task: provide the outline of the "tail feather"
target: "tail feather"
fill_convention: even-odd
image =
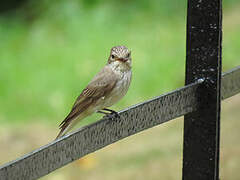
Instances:
[[[60,127],[60,131],[56,138],[57,139],[63,136],[71,130],[72,130],[72,129],[78,122],[91,114],[93,114],[86,111],[82,113],[79,116],[71,118],[72,119],[67,119],[67,118],[61,123]]]
[[[60,126],[60,131],[56,138],[57,139],[61,137],[62,136],[63,136],[74,127],[71,125],[72,123],[71,124],[69,123],[66,124],[62,124],[64,125]]]

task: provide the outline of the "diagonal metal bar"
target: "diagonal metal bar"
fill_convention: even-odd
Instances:
[[[223,74],[222,79],[222,85],[221,89],[222,99],[225,99],[237,94],[238,93],[240,93],[240,66],[238,66]]]
[[[0,179],[9,180],[17,180],[36,179],[45,175],[85,155],[95,151],[121,139],[157,125],[194,111],[197,109],[197,97],[196,99],[197,92],[203,82],[199,81],[169,93],[128,108],[120,113],[121,119],[111,120],[106,117],[99,121],[83,128],[74,133],[64,137],[40,148],[20,158],[6,164],[0,167]],[[240,66],[224,74],[222,80],[222,87],[225,89],[222,94],[224,99],[240,92]]]
[[[0,169],[0,179],[9,180],[13,180],[17,179],[22,180],[31,179],[35,179],[47,174],[85,155],[95,151],[107,145],[146,129],[193,111],[197,109],[196,92],[202,82],[194,83],[177,90],[129,108],[124,111],[120,112],[120,118],[115,118],[113,120],[106,117],[99,121],[81,129],[76,133],[64,137],[55,142],[53,142],[21,158],[7,164]]]

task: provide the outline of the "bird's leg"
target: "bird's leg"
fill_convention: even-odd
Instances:
[[[101,113],[107,115],[109,115],[109,113],[102,111],[98,110],[97,113]]]
[[[120,117],[118,113],[117,111],[116,113],[116,111],[105,108],[102,110],[109,111],[107,112],[103,112],[105,111],[98,110],[97,113],[101,113],[107,115],[105,116],[109,116],[112,120],[112,115],[114,115],[114,116],[119,118]]]
[[[118,113],[118,112],[115,111],[110,109],[105,108],[102,110],[109,111],[112,115],[113,113],[116,117],[120,117]]]

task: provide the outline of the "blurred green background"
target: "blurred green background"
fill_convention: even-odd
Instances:
[[[53,140],[58,133],[58,125],[64,118],[69,111],[75,99],[90,80],[105,64],[112,46],[125,45],[132,51],[133,67],[133,80],[127,95],[112,109],[119,110],[182,86],[184,85],[186,30],[186,13],[187,1],[170,0],[121,0],[117,1],[103,0],[65,0],[53,1],[45,0],[39,1],[27,0],[10,9],[7,3],[0,8],[0,137],[1,148],[0,159],[1,164],[13,159]],[[182,120],[176,120],[123,140],[83,159],[69,165],[41,179],[172,179],[181,179]],[[240,96],[236,96],[223,103],[223,113],[221,161],[221,174],[224,179],[239,179],[240,175],[237,170],[240,162],[239,158],[240,146],[235,142],[240,136],[238,132],[240,123],[236,121],[240,115],[238,111],[240,103]],[[240,2],[236,0],[223,1],[223,71],[228,70],[240,64],[239,54],[240,42]],[[101,115],[94,115],[81,122],[80,126],[93,122],[101,118]],[[230,131],[234,133],[233,137],[224,132]]]

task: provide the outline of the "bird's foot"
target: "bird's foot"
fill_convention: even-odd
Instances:
[[[109,114],[109,115],[113,115],[118,118],[120,118],[120,117],[119,113],[115,111],[110,109],[104,108],[103,110],[111,112]]]
[[[108,115],[111,114],[100,110],[98,110],[97,113],[100,113],[106,115]]]
[[[118,118],[121,116],[117,113],[119,112],[116,112],[116,111],[105,108],[103,110],[107,111],[109,112],[100,111],[100,110],[96,112],[104,114],[110,118],[112,119],[114,117]]]

